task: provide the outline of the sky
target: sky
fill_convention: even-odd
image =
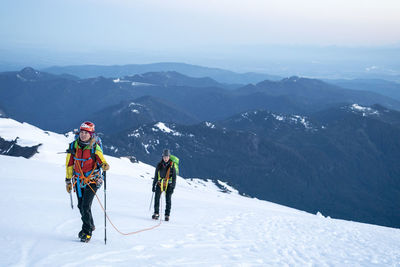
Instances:
[[[260,47],[302,46],[325,47],[337,46],[342,47],[400,47],[400,1],[396,0],[268,0],[168,0],[129,1],[125,0],[3,0],[0,5],[0,50],[18,54],[25,53],[27,57],[49,51],[57,58],[60,54],[64,54],[63,61],[68,62],[67,54],[72,53],[84,55],[93,54],[104,55],[109,63],[122,63],[122,53],[141,62],[196,58],[196,54],[216,60],[234,56],[237,52],[244,58]],[[118,60],[112,61],[113,56],[118,55]]]

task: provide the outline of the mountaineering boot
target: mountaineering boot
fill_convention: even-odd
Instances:
[[[89,242],[91,238],[91,234],[87,234],[85,232],[81,238],[81,242],[89,243],[87,242]]]
[[[155,213],[152,215],[152,219],[157,220],[159,219],[159,214]]]
[[[81,230],[78,234],[78,238],[80,238],[80,239],[85,235],[84,230]]]
[[[165,215],[165,221],[169,221],[169,215]]]

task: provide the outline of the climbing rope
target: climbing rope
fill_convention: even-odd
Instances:
[[[93,175],[94,169],[92,171],[87,177],[84,175],[82,169],[79,164],[77,164],[80,174],[81,177],[82,175],[83,183],[85,184],[92,190],[96,197],[99,203],[101,208],[104,212],[107,219],[116,231],[122,235],[132,235],[137,234],[141,232],[148,231],[152,230],[160,226],[162,222],[161,217],[160,215],[159,223],[156,225],[152,227],[143,229],[137,231],[126,233],[123,232],[118,229],[113,223],[109,217],[106,211],[101,202],[101,201],[97,195],[96,191],[94,191],[90,184],[95,182],[90,180],[92,175]],[[160,203],[161,209],[162,211],[162,198]]]
[[[137,234],[143,232],[152,230],[160,226],[162,222],[161,217],[161,215],[159,219],[159,223],[156,225],[152,227],[143,229],[137,231],[126,233],[123,232],[118,229],[113,223],[109,217],[102,204],[99,198],[96,193],[90,185],[91,184],[87,184],[91,190],[92,190],[96,197],[99,203],[101,208],[104,212],[107,219],[116,231],[122,235],[132,235]],[[159,200],[161,201],[160,205],[161,211],[162,209],[162,199]]]

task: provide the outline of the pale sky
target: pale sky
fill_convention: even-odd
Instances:
[[[191,55],[214,50],[216,55],[232,57],[238,46],[245,55],[244,47],[274,45],[283,45],[342,46],[346,47],[363,46],[367,47],[386,46],[400,47],[400,0],[176,0],[2,0],[0,4],[0,49],[19,49],[18,53],[24,49],[49,49],[53,51],[86,53],[95,51],[136,52],[140,55],[144,51],[149,54],[161,56],[154,61],[171,60],[180,53]]]
[[[148,0],[144,1],[122,0],[2,0],[0,11],[0,35],[3,45],[11,44],[32,44],[76,48],[88,47],[103,48],[155,47],[162,46],[168,47],[202,45],[240,45],[244,44],[337,45],[364,45],[368,46],[400,44],[400,0],[241,0]]]

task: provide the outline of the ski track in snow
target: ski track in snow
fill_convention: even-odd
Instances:
[[[70,209],[70,199],[65,190],[64,155],[58,155],[44,143],[39,154],[30,159],[0,156],[0,206],[2,213],[0,220],[0,266],[78,266],[84,263],[93,266],[400,266],[400,229],[390,228],[322,217],[264,201],[242,197],[235,193],[229,194],[222,193],[212,183],[201,181],[187,181],[179,178],[172,199],[171,221],[164,222],[156,229],[129,236],[121,236],[107,221],[107,245],[104,244],[104,214],[95,198],[92,207],[96,228],[90,243],[82,243],[76,238],[82,224],[74,195],[74,210]],[[112,221],[122,232],[130,232],[154,226],[159,222],[150,219],[152,213],[149,209],[153,168],[142,163],[130,163],[128,159],[118,159],[105,156],[112,167],[107,176],[107,210]],[[97,193],[103,203],[103,187]],[[164,195],[160,206],[165,207]]]

